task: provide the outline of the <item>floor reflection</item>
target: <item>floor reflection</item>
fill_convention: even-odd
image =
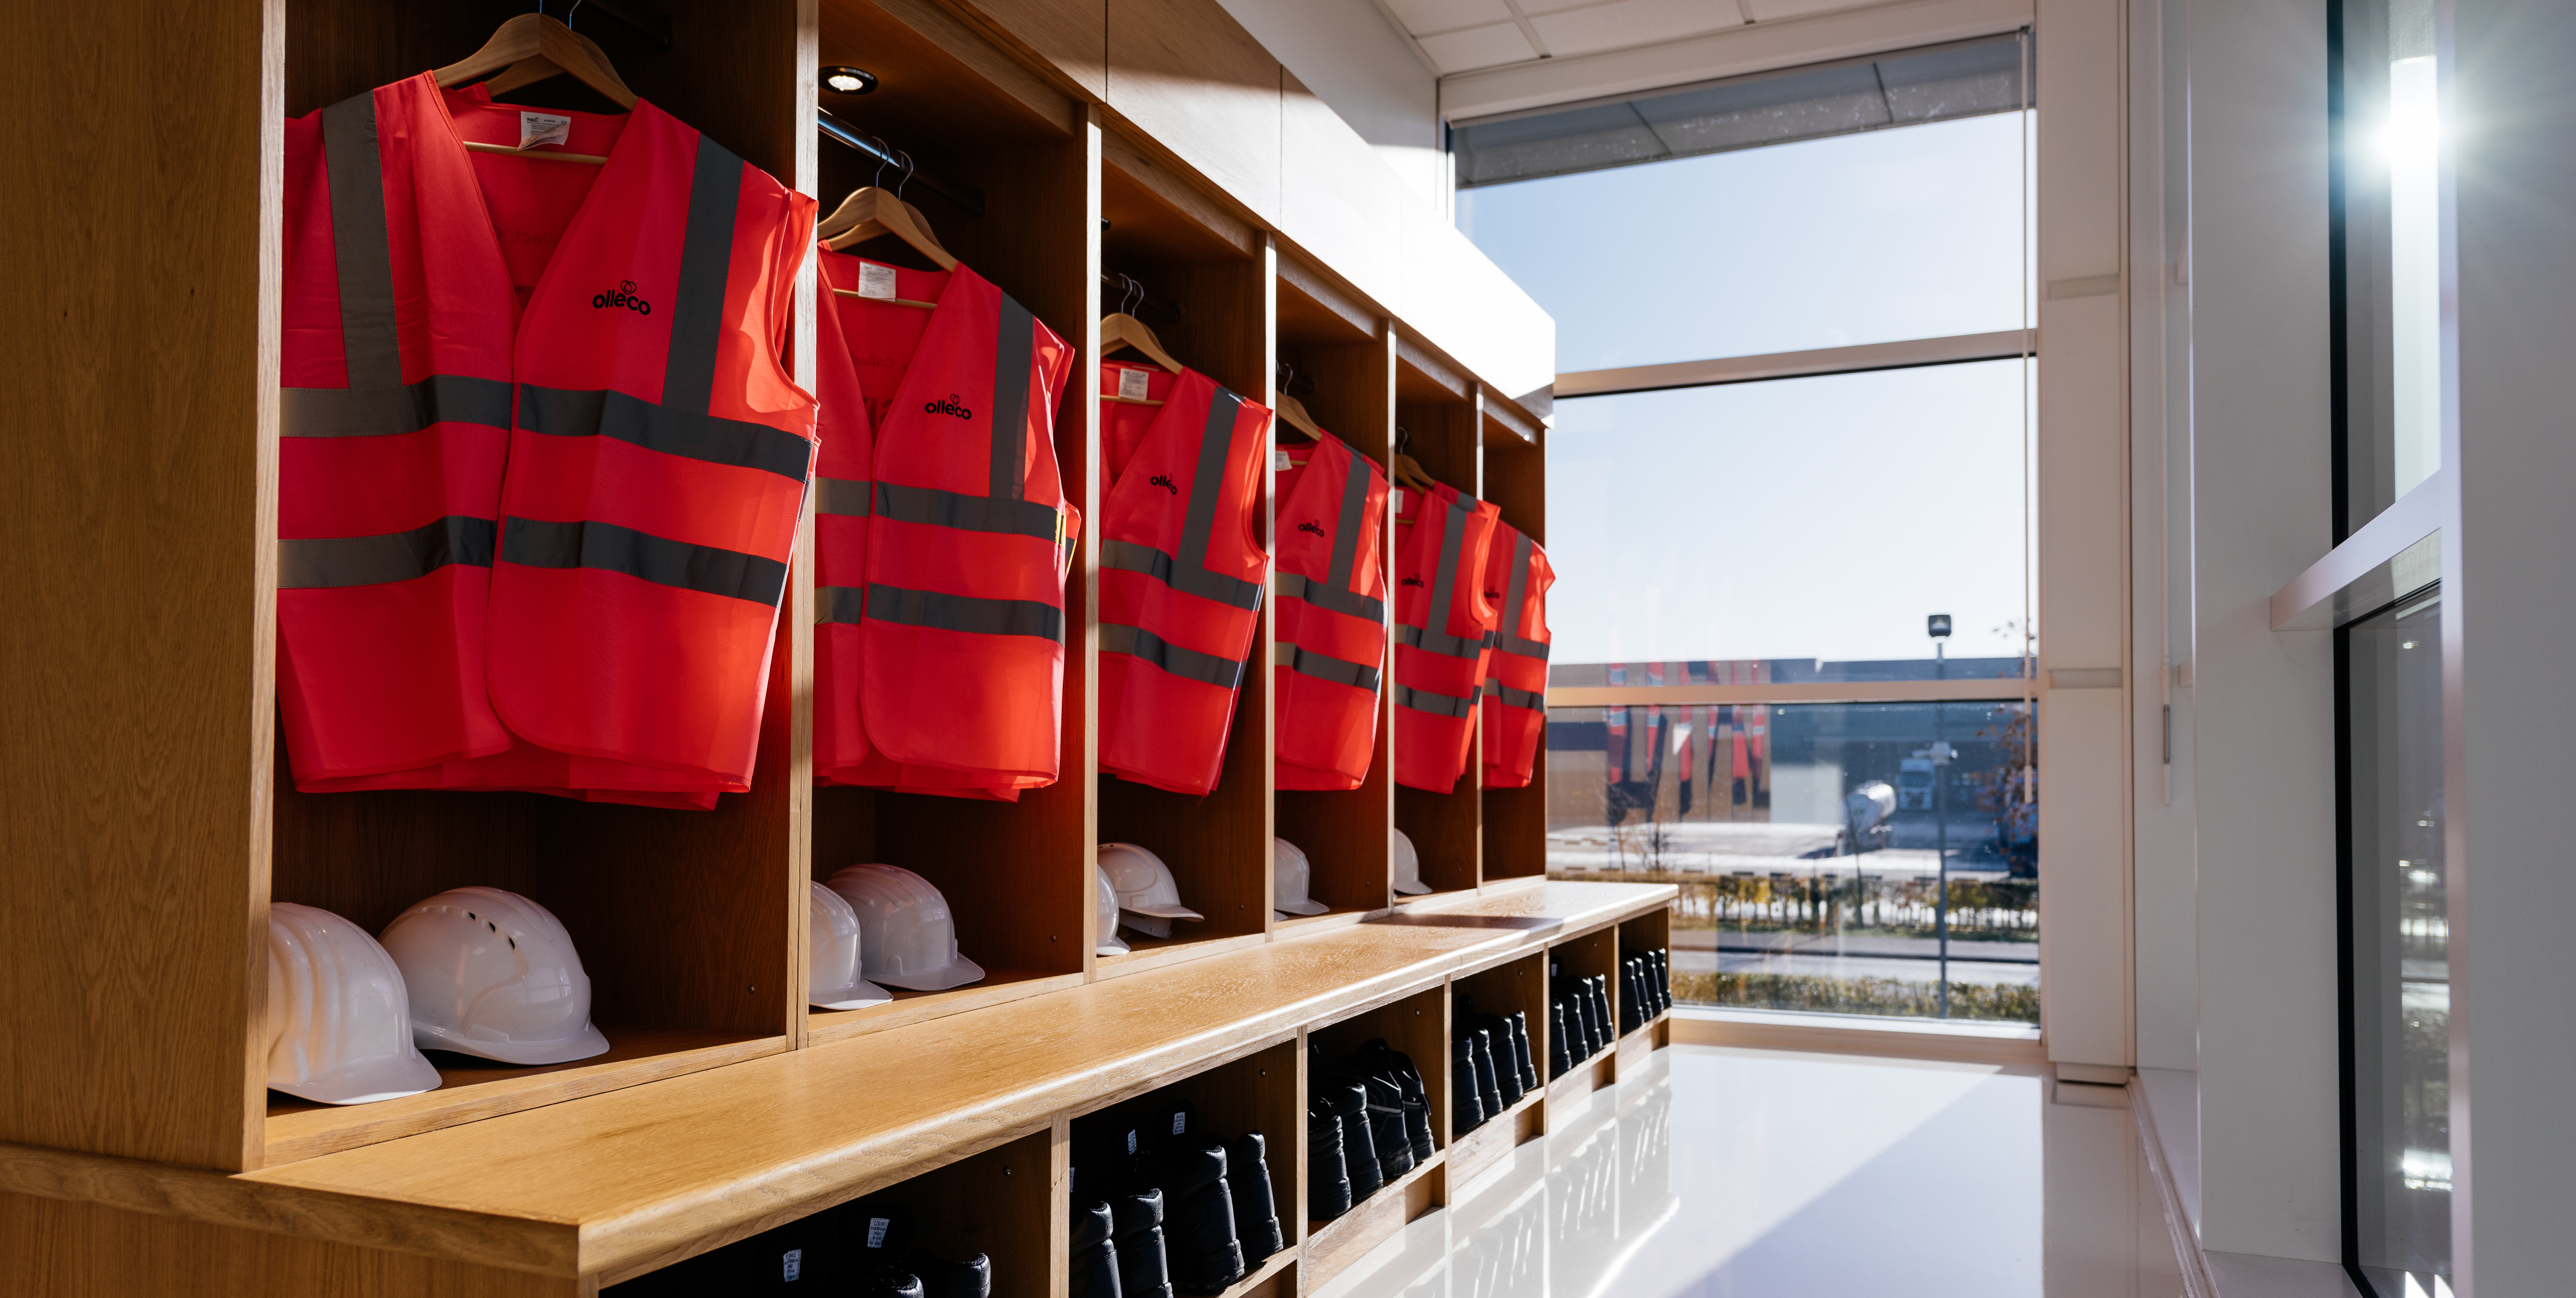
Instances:
[[[1659,1052],[1641,1074],[1597,1096],[1468,1186],[1454,1187],[1452,1206],[1424,1218],[1321,1289],[1316,1298],[1792,1298],[1897,1293],[2008,1298],[2049,1295],[2179,1295],[2167,1236],[2119,1088],[2060,1086],[2036,1070],[1686,1046]]]

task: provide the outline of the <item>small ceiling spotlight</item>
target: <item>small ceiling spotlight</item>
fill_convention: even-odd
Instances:
[[[876,88],[879,79],[873,73],[853,66],[839,65],[820,68],[823,85],[834,92],[851,95],[867,94]]]

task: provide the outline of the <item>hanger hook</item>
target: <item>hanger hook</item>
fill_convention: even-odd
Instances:
[[[884,170],[891,160],[891,151],[887,149],[882,141],[861,131],[860,136],[869,143],[877,161],[877,165],[872,175],[870,187],[882,188],[882,178]]]
[[[1133,315],[1136,307],[1141,305],[1146,295],[1144,286],[1137,280],[1123,272],[1119,275],[1122,285],[1121,313]]]
[[[912,157],[908,151],[901,151],[903,171],[895,190],[896,197],[900,199],[908,182],[915,173],[916,168]]]
[[[583,0],[574,0],[573,4],[566,11],[563,22],[567,30],[571,30],[572,19],[581,6]],[[538,12],[542,13],[542,3]]]

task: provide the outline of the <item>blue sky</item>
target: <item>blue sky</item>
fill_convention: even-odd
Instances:
[[[1559,402],[1550,439],[1548,549],[1561,578],[1548,610],[1559,663],[1685,658],[1929,658],[1923,615],[1954,615],[1953,657],[2016,654],[2026,581],[2022,363],[2009,361]],[[1458,224],[1557,319],[1560,372],[2018,328],[2024,316],[2021,118],[2006,114],[1461,191]]]

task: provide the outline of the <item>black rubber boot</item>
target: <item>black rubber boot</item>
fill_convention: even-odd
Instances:
[[[1533,1060],[1533,1053],[1528,1028],[1527,1013],[1516,1010],[1505,1017],[1511,1035],[1514,1059],[1514,1070],[1518,1077],[1524,1094],[1539,1089],[1541,1085]]]
[[[1343,1152],[1353,1203],[1364,1201],[1382,1187],[1384,1178],[1377,1160],[1366,1085],[1360,1081],[1328,1069],[1319,1074],[1310,1071],[1310,1080],[1321,1076],[1319,1085],[1341,1123]]]
[[[1473,1053],[1475,1082],[1479,1091],[1480,1100],[1490,1120],[1502,1113],[1504,1106],[1492,1055],[1490,1031],[1480,1026],[1471,1032],[1471,1049]]]
[[[982,1253],[962,1261],[948,1260],[916,1247],[908,1258],[908,1265],[922,1283],[924,1298],[990,1298],[992,1277],[990,1258]]]
[[[1114,1223],[1111,1210],[1107,1202],[1096,1202],[1086,1207],[1077,1207],[1072,1215],[1069,1255],[1069,1298],[1122,1298],[1119,1280],[1116,1249],[1113,1240]]]
[[[1471,1030],[1461,1029],[1453,1039],[1450,1077],[1453,1099],[1452,1140],[1482,1125],[1488,1116],[1483,1107],[1479,1089],[1474,1083],[1475,1073]]]
[[[1526,1092],[1519,1073],[1517,1059],[1514,1053],[1510,1021],[1504,1016],[1497,1014],[1480,1015],[1479,1026],[1486,1036],[1491,1055],[1490,1062],[1501,1110],[1507,1110],[1521,1099]]]
[[[1610,980],[1608,975],[1595,975],[1590,979],[1596,1020],[1600,1030],[1599,1047],[1605,1050],[1615,1044],[1617,1034],[1615,1030],[1610,995]]]
[[[1309,1135],[1308,1214],[1310,1221],[1327,1222],[1347,1212],[1353,1203],[1340,1121],[1320,1087],[1310,1093],[1308,1120]]]
[[[1620,968],[1619,1022],[1621,1035],[1632,1033],[1643,1024],[1644,995],[1638,957],[1631,955],[1622,957]]]
[[[1141,1192],[1114,1196],[1110,1200],[1115,1228],[1121,1298],[1173,1298],[1174,1291],[1170,1282],[1163,1225],[1164,1197],[1158,1188]]]
[[[1370,1069],[1394,1080],[1402,1092],[1402,1130],[1416,1165],[1428,1161],[1434,1153],[1434,1143],[1429,1123],[1427,1088],[1419,1070],[1409,1056],[1392,1048],[1383,1038],[1375,1038],[1364,1044],[1358,1056],[1367,1060]]]
[[[1668,1013],[1674,1008],[1674,1000],[1671,991],[1671,973],[1668,947],[1653,952],[1655,968],[1655,984],[1661,1010]]]
[[[1404,1122],[1404,1091],[1402,1083],[1390,1068],[1382,1072],[1383,1061],[1375,1061],[1370,1069],[1361,1075],[1368,1096],[1370,1131],[1382,1181],[1391,1182],[1411,1171],[1416,1162]]]
[[[1206,1136],[1181,1135],[1159,1142],[1155,1176],[1165,1196],[1165,1237],[1171,1281],[1176,1292],[1191,1295],[1217,1295],[1243,1275],[1245,1269],[1234,1215],[1224,1143]]]
[[[1567,1073],[1572,1065],[1568,1021],[1564,999],[1551,1000],[1549,1042],[1550,1067],[1549,1076],[1551,1080]]]
[[[1248,1269],[1285,1248],[1284,1232],[1278,1219],[1264,1136],[1256,1131],[1227,1141],[1228,1179],[1243,1262]]]

